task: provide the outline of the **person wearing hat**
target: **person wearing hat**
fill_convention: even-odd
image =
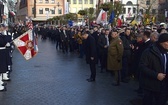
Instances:
[[[96,65],[98,61],[97,60],[97,51],[96,42],[93,36],[92,37],[88,31],[83,31],[82,34],[82,38],[84,39],[83,43],[86,59],[86,63],[89,64],[91,73],[90,78],[87,79],[88,82],[94,82],[96,78]]]
[[[144,51],[141,57],[139,65],[141,74],[140,77],[140,83],[143,89],[144,94],[143,101],[143,105],[166,105],[166,102],[168,98],[168,34],[166,33],[164,33],[160,35],[157,42],[150,47]]]
[[[122,68],[122,62],[123,50],[124,50],[122,41],[119,37],[119,35],[118,31],[114,29],[111,34],[112,39],[108,48],[108,52],[107,63],[107,69],[110,71],[114,72],[115,81],[114,82],[112,85],[115,86],[119,86],[120,84],[120,71]]]
[[[10,43],[8,41],[5,34],[4,36],[3,34],[4,28],[2,24],[0,26],[0,59],[1,57],[0,62],[0,91],[6,91],[6,87],[3,85],[5,85],[4,81],[9,81],[10,79],[9,80],[8,76],[6,72],[8,71],[9,60],[10,58],[9,54],[9,50],[6,48],[10,47]]]

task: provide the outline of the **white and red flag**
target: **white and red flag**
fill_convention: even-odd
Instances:
[[[99,14],[96,20],[97,25],[98,24],[102,23],[106,21],[107,13],[102,9]]]
[[[14,40],[13,41],[15,45],[23,56],[24,56],[25,59],[28,60],[34,57],[38,52],[37,41],[34,33],[33,30],[29,29],[31,30],[29,30]]]

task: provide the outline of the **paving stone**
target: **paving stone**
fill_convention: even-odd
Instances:
[[[40,53],[38,53],[36,57],[28,61],[25,60],[20,53],[16,49],[13,54],[13,71],[11,75],[12,81],[8,82],[7,88],[7,92],[0,92],[0,105],[131,105],[129,101],[138,97],[136,93],[133,90],[137,88],[137,82],[133,81],[127,84],[121,83],[121,86],[115,87],[111,85],[113,80],[110,73],[99,73],[100,69],[101,68],[97,68],[97,77],[96,82],[92,83],[87,82],[86,79],[90,76],[89,66],[86,64],[84,59],[79,59],[77,53],[72,53],[64,54],[60,51],[55,49],[55,44],[48,41],[43,41],[39,40],[39,49]]]

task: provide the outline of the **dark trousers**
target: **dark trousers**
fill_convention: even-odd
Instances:
[[[62,44],[62,48],[63,52],[68,52],[68,41],[63,41]]]
[[[143,105],[166,105],[166,102],[168,98],[168,87],[167,82],[163,81],[161,85],[161,89],[160,92],[155,92],[148,90],[144,90]]]
[[[114,77],[116,78],[114,78],[116,83],[119,84],[120,84],[120,70],[116,70],[115,72],[114,70]]]
[[[129,73],[130,67],[130,58],[128,57],[123,57],[122,60],[122,65],[121,76],[121,80],[127,79]]]
[[[106,71],[107,67],[107,52],[105,50],[104,52],[100,54],[100,60],[101,66],[101,70],[105,69]]]
[[[59,49],[63,49],[62,48],[61,42],[62,43],[61,41],[56,41],[56,48],[57,50],[59,46]]]
[[[84,54],[84,52],[83,45],[81,44],[79,44],[79,50],[80,54],[79,57],[82,58],[83,58]]]
[[[90,66],[91,75],[90,78],[95,80],[96,76],[96,64],[95,63],[91,63],[89,64]]]

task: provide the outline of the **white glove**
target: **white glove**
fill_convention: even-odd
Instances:
[[[8,42],[6,45],[6,47],[10,47],[10,43]]]

